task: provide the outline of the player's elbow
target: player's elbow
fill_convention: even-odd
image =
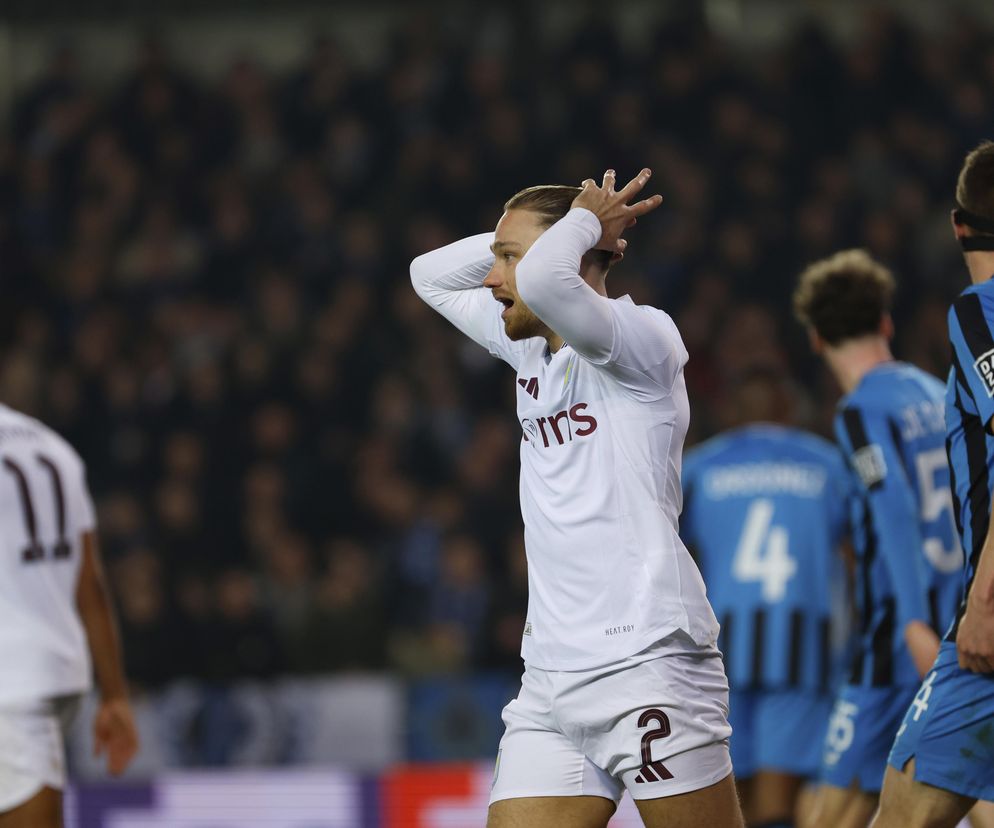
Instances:
[[[430,268],[427,260],[429,254],[422,254],[411,261],[409,269],[412,286],[417,294],[422,297],[425,296],[430,278]]]

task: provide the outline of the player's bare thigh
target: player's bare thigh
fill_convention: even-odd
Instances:
[[[914,762],[912,758],[901,772],[888,765],[885,775],[879,810],[871,825],[875,828],[954,828],[970,809],[975,800],[919,782],[914,780]]]
[[[793,821],[801,791],[805,783],[804,778],[796,775],[770,770],[759,770],[753,777],[751,781],[749,804],[745,809],[750,824],[760,824]]]
[[[62,828],[62,796],[61,791],[48,787],[43,787],[36,795],[26,802],[15,808],[0,814],[0,828]]]
[[[994,802],[982,801],[978,801],[974,806],[969,813],[968,818],[971,828],[994,828]]]
[[[866,828],[877,808],[878,798],[876,794],[864,792],[855,786],[847,789],[829,785],[822,785],[816,795],[810,824],[811,828]]]
[[[499,800],[490,806],[486,828],[605,828],[616,808],[615,803],[608,799],[596,796],[585,796],[561,797],[525,797]]]
[[[799,794],[796,804],[795,813],[795,824],[796,828],[813,828],[814,824],[813,820],[814,816],[818,790],[818,783],[810,780],[802,789]]]
[[[744,824],[733,777],[731,773],[722,780],[708,787],[695,791],[663,798],[639,800],[636,803],[646,828],[741,828]]]

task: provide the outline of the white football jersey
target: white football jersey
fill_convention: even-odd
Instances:
[[[414,260],[411,278],[419,294],[463,331],[517,369],[517,414],[522,428],[520,494],[528,562],[529,606],[521,653],[526,663],[548,670],[581,670],[611,663],[640,652],[675,630],[683,630],[699,645],[714,644],[719,630],[698,569],[678,536],[678,520],[682,505],[681,471],[682,449],[689,422],[689,405],[682,371],[688,355],[673,321],[662,310],[600,296],[579,277],[579,258],[600,239],[600,222],[587,210],[574,209],[537,240],[516,268],[518,292],[530,308],[568,343],[552,354],[543,337],[511,342],[504,332],[500,305],[481,284],[493,261],[491,233],[465,239]]]
[[[95,528],[94,510],[85,482],[84,464],[69,444],[42,423],[0,403],[0,664],[0,705],[85,691],[91,684],[90,658],[84,630],[77,610],[76,593],[82,555],[82,534]]]

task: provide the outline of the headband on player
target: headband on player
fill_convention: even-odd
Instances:
[[[955,224],[969,227],[982,233],[992,235],[963,237],[959,240],[963,251],[972,251],[979,250],[994,251],[994,220],[978,215],[958,206],[953,212],[953,220]]]

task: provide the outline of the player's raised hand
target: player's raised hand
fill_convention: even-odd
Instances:
[[[615,191],[616,175],[614,170],[606,170],[600,187],[593,179],[586,179],[582,184],[582,192],[572,201],[572,206],[585,208],[595,214],[601,223],[602,236],[595,248],[622,253],[625,247],[620,238],[626,229],[636,223],[637,218],[657,208],[662,202],[662,195],[657,195],[629,204],[643,188],[651,175],[650,168],[643,168],[640,173],[619,191]]]
[[[94,755],[99,756],[106,752],[108,772],[116,776],[122,774],[137,752],[139,744],[138,734],[130,706],[126,699],[118,698],[102,702],[94,718]]]

